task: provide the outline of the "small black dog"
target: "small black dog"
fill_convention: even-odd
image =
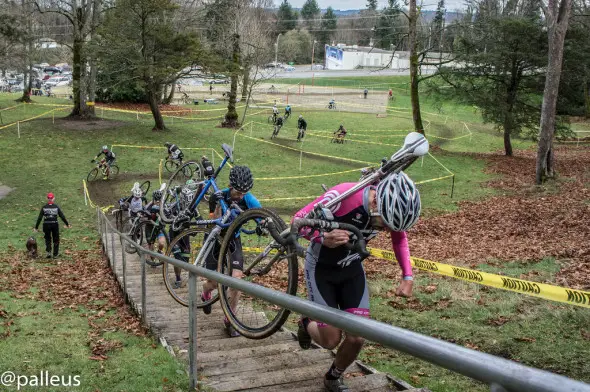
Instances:
[[[29,237],[26,243],[26,247],[28,252],[28,256],[31,258],[37,258],[38,255],[37,244],[35,237],[31,236],[32,237]]]

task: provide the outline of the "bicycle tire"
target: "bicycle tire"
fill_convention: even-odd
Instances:
[[[270,336],[280,329],[290,314],[289,310],[277,307],[260,299],[250,297],[242,292],[235,310],[231,308],[228,287],[218,284],[222,309],[230,323],[242,336],[252,339],[262,339]],[[231,276],[232,270],[232,263],[223,260],[231,260],[227,252],[231,252],[232,242],[237,231],[241,232],[240,239],[244,256],[244,271],[249,267],[260,252],[255,244],[256,239],[268,243],[272,241],[272,236],[259,236],[255,234],[257,238],[247,237],[246,232],[257,232],[251,229],[268,218],[272,218],[279,232],[287,228],[286,223],[273,211],[263,208],[248,210],[240,214],[229,227],[224,237],[219,256],[217,271]],[[296,254],[290,246],[282,252],[270,254],[271,259],[285,255],[271,267],[269,273],[262,274],[254,272],[243,276],[243,279],[258,284],[269,283],[274,289],[278,286],[280,290],[290,295],[296,295],[298,280],[298,263]],[[263,312],[256,312],[258,308],[263,308]],[[287,260],[286,267],[283,263]]]
[[[139,244],[142,242],[143,233],[139,229],[141,222],[136,222],[130,219],[125,223],[133,222],[131,228],[127,231],[127,235],[135,242]],[[137,253],[137,248],[129,242],[125,242],[124,249],[125,253],[132,254]]]
[[[167,216],[166,211],[168,211],[167,205],[173,204],[175,202],[173,194],[169,192],[177,186],[180,186],[185,184],[187,180],[192,179],[196,181],[202,181],[203,175],[203,170],[200,163],[197,161],[188,161],[181,165],[169,179],[164,190],[163,195],[160,201],[160,218],[162,222],[168,224],[172,223],[174,219],[174,215]],[[190,167],[190,177],[186,178],[186,167]]]
[[[199,241],[201,246],[203,242],[197,239],[194,244],[190,242],[190,236],[194,237],[202,234],[204,240],[204,236],[209,231],[204,227],[193,227],[179,233],[169,244],[166,253],[167,256],[178,259],[178,257],[187,257],[186,262],[195,263],[199,248]],[[164,282],[167,290],[174,300],[183,306],[188,307],[188,270],[175,270],[174,266],[168,263],[164,263],[162,271]],[[215,289],[209,301],[201,301],[202,286],[205,281],[205,278],[197,277],[197,307],[200,308],[215,303],[219,298],[217,291]],[[189,251],[188,255],[184,255],[181,248],[179,255],[175,256],[176,246],[185,237],[189,237]],[[177,271],[179,272],[181,285],[178,287],[174,286]],[[197,265],[205,268],[205,260],[203,260]]]
[[[110,178],[115,176],[118,175],[119,171],[119,167],[116,165],[111,165],[109,171],[109,175],[108,177]]]
[[[171,173],[177,170],[179,166],[180,166],[178,162],[171,160],[166,160],[164,166],[167,171]]]
[[[148,191],[149,191],[151,184],[152,183],[148,180],[146,180],[140,185],[140,189],[142,190],[144,196],[146,196]]]
[[[151,242],[151,238],[155,237],[154,243],[157,242],[160,234],[164,234],[165,242],[165,246],[163,251],[153,250],[158,253],[165,254],[167,253],[169,242],[168,236],[166,232],[161,226],[155,227],[154,223],[148,220],[140,222],[138,229],[142,234],[139,238],[140,240],[138,243],[143,247],[150,249]],[[159,259],[146,255],[145,262],[149,265],[153,267],[158,267],[164,263]],[[154,236],[154,232],[152,231],[157,231]],[[150,233],[149,236],[145,233]]]
[[[274,124],[274,116],[270,115],[272,116],[269,116],[267,120],[269,124]]]
[[[98,167],[97,169],[96,167],[92,169],[87,176],[87,182],[90,182],[95,180],[99,172]]]

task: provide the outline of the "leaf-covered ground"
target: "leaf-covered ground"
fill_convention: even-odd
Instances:
[[[580,289],[590,289],[590,147],[558,146],[556,152],[558,179],[543,187],[533,187],[536,151],[516,151],[514,157],[479,153],[475,156],[488,162],[487,171],[501,176],[487,185],[499,189],[500,195],[480,201],[464,201],[459,203],[459,211],[421,220],[409,233],[411,251],[414,256],[437,261],[470,265],[487,261],[493,264],[505,261],[537,261],[547,257],[553,257],[559,260],[562,267],[557,276],[557,284]],[[376,261],[366,264],[369,271],[375,269],[382,273],[385,267],[393,273],[397,267],[386,267],[387,263]],[[387,237],[381,236],[371,244],[377,247],[389,248]]]

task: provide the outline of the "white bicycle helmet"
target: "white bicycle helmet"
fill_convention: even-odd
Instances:
[[[377,187],[377,194],[378,212],[381,216],[385,224],[393,231],[407,231],[417,222],[420,214],[421,206],[420,196],[417,188],[410,178],[404,172],[398,172],[390,175],[379,183]]]
[[[138,187],[139,188],[134,188],[133,191],[133,196],[139,198],[143,196],[143,191]]]

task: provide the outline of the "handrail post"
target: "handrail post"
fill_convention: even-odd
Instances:
[[[189,376],[190,390],[196,390],[198,381],[197,374],[197,300],[197,280],[196,282],[197,274],[191,271],[189,274],[189,346]]]
[[[142,319],[146,326],[148,324],[147,320],[146,297],[146,289],[147,291],[146,284],[147,284],[146,279],[146,268],[145,257],[144,253],[137,249],[138,253],[140,254],[141,282],[141,293]]]
[[[115,276],[116,277],[115,258],[116,258],[115,249],[115,234],[113,229],[111,229],[111,253],[112,253],[111,266],[113,273]]]
[[[104,254],[106,255],[107,259],[107,264],[111,265],[110,264],[110,261],[108,255],[108,247],[109,243],[108,234],[108,226],[106,222],[106,218],[103,214],[102,218],[103,220],[103,244]]]
[[[123,291],[126,299],[128,299],[126,277],[126,261],[125,242],[126,240],[120,235],[119,234],[120,244],[121,242],[122,262],[122,272],[123,276],[122,281],[123,287]]]

